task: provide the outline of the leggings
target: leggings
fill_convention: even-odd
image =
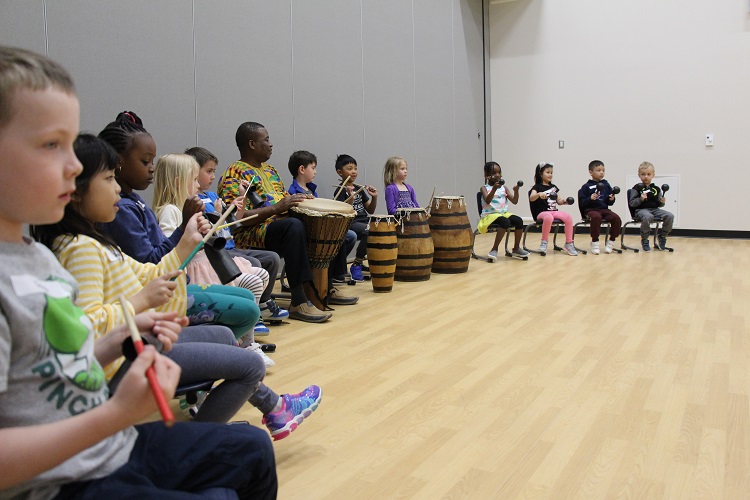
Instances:
[[[259,301],[264,303],[271,299],[275,283],[281,267],[279,254],[269,250],[249,249],[238,249],[234,248],[228,250],[230,255],[237,256],[247,260],[255,267],[261,267],[266,270],[269,276],[267,285],[261,294],[255,294]]]
[[[191,325],[216,324],[229,327],[238,339],[253,328],[257,323],[260,316],[260,311],[252,293],[246,289],[222,285],[191,285],[187,286],[188,301],[187,314]]]
[[[554,219],[564,223],[565,227],[566,244],[573,242],[573,224],[572,217],[565,212],[557,211],[544,211],[537,216],[537,220],[542,222],[542,240],[547,242],[552,225]]]
[[[234,335],[228,328],[214,325],[203,325],[187,328],[179,335],[179,340],[166,355],[180,366],[182,370],[179,385],[191,384],[206,381],[223,379],[222,383],[211,390],[199,410],[194,420],[206,422],[228,422],[245,403],[249,402],[264,414],[271,412],[279,400],[278,395],[262,383],[265,375],[265,367],[262,358],[253,351],[236,346]]]

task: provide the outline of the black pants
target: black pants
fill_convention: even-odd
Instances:
[[[307,239],[305,227],[301,220],[291,217],[287,217],[272,222],[267,228],[265,240],[265,249],[275,252],[285,260],[286,275],[290,286],[293,288],[306,282],[311,282],[313,278],[309,263],[306,243]]]
[[[62,488],[57,498],[97,499],[106,498],[173,499],[206,498],[275,499],[277,491],[277,481],[273,447],[266,431],[246,424],[218,424],[193,422],[177,423],[171,430],[159,421],[136,427],[138,436],[128,462],[106,477],[90,481],[71,483]]]

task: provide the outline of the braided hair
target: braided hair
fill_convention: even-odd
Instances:
[[[117,115],[116,120],[110,123],[99,133],[98,137],[104,140],[112,146],[120,156],[128,152],[132,146],[135,136],[142,134],[150,135],[144,127],[141,119],[135,112],[129,111],[123,111]]]

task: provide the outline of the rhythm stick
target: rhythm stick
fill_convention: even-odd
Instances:
[[[222,224],[215,229],[220,230],[229,227],[233,225],[239,224],[243,222],[254,218],[258,216],[258,214],[254,214],[247,217],[234,221],[230,223]]]
[[[343,189],[349,181],[351,177],[352,176],[347,176],[346,180],[342,183],[338,190],[336,191],[333,198],[336,199],[338,196],[342,188]]]
[[[436,184],[433,189],[432,193],[427,206],[427,212],[430,213],[431,213],[431,205],[434,198],[436,188]]]
[[[172,411],[168,404],[157,379],[153,366],[149,366],[146,372],[146,376],[150,386],[163,420],[167,427],[171,427],[174,423],[174,416]],[[130,310],[131,305],[123,295],[120,295],[119,300],[124,312],[125,318],[136,353],[140,354],[144,348],[143,342],[134,319]]]
[[[202,249],[207,241],[211,238],[218,228],[226,219],[236,207],[233,203],[224,212],[216,223],[211,229],[197,245],[185,260],[180,266],[177,270],[184,270],[197,253]],[[172,278],[173,281],[176,278]]]
[[[365,187],[364,185],[362,186],[345,200],[345,202],[349,202],[349,200],[351,200],[359,193],[366,188]]]

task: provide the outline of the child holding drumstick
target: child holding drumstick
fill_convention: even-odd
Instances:
[[[73,202],[67,206],[62,220],[56,224],[33,226],[34,234],[54,251],[62,264],[79,283],[79,295],[75,302],[95,325],[95,336],[105,336],[123,317],[125,307],[132,307],[136,313],[164,306],[171,295],[184,295],[184,290],[170,287],[175,270],[191,252],[199,235],[194,221],[186,225],[186,232],[177,247],[158,264],[140,263],[124,254],[110,239],[96,230],[97,225],[112,220],[117,210],[115,203],[119,196],[119,186],[113,178],[118,156],[105,142],[91,135],[83,134],[74,142],[74,151],[84,167],[77,179]],[[247,401],[264,413],[264,421],[276,440],[289,434],[320,402],[320,389],[313,385],[298,395],[278,395],[262,383],[265,373],[263,363],[254,351],[237,347],[232,334],[226,339],[182,338],[168,355],[182,368],[181,384],[189,384],[210,380],[224,380],[208,396],[193,417],[200,422],[227,422]],[[120,303],[120,296],[127,298],[130,306]],[[105,366],[105,374],[112,374],[111,366]]]
[[[79,107],[72,81],[64,69],[45,57],[18,49],[0,47],[0,175],[5,180],[0,186],[0,227],[0,387],[0,488],[3,496],[112,498],[123,495],[123,484],[128,483],[128,493],[142,498],[223,490],[228,494],[275,498],[277,487],[273,448],[265,432],[247,425],[177,423],[171,430],[159,422],[132,426],[154,412],[155,404],[144,373],[152,365],[166,397],[172,397],[180,374],[179,366],[149,346],[136,358],[111,400],[100,367],[121,355],[120,342],[128,335],[126,327],[118,327],[95,343],[90,323],[73,304],[77,285],[47,249],[23,236],[23,224],[52,224],[60,220],[75,188],[75,178],[82,170],[72,148],[79,126]],[[177,314],[146,313],[135,318],[140,330],[156,333],[166,346],[185,323]],[[216,462],[232,462],[235,467],[215,467]],[[45,179],[42,183],[28,182],[31,175]]]
[[[342,185],[348,179],[342,190],[339,186],[337,200],[350,202],[356,213],[355,218],[350,227],[360,240],[356,250],[355,259],[350,268],[350,272],[353,280],[360,282],[364,281],[363,270],[363,262],[366,257],[369,217],[376,210],[378,192],[375,187],[368,185],[358,186],[354,183],[358,176],[357,162],[351,155],[344,154],[336,156],[335,169],[341,179]]]

